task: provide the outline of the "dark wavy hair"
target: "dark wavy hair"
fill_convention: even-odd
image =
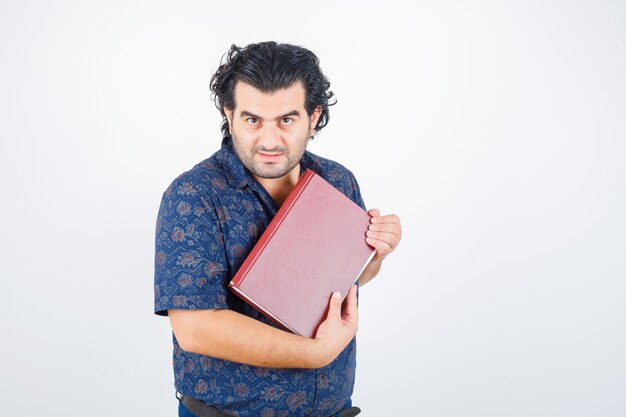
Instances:
[[[234,89],[237,82],[242,81],[265,93],[272,93],[278,90],[290,87],[299,81],[303,84],[305,91],[305,108],[310,118],[316,107],[321,106],[322,111],[314,130],[312,138],[329,122],[329,106],[336,104],[336,100],[329,102],[335,93],[329,90],[330,82],[320,69],[318,57],[311,51],[302,47],[294,45],[271,41],[251,44],[241,48],[232,43],[230,50],[223,56],[219,67],[211,79],[210,83],[211,97],[223,118],[221,130],[225,139],[229,134],[228,122],[223,107],[235,110]]]

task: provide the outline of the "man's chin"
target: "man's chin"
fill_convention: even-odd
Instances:
[[[270,168],[263,168],[255,167],[252,171],[255,175],[261,178],[268,179],[274,179],[282,177],[287,174],[291,171],[283,167],[275,167],[274,169]]]

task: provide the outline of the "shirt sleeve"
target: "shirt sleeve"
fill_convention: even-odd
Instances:
[[[363,200],[358,183],[354,175],[350,171],[350,182],[352,190],[352,196],[353,194],[352,200],[358,205],[362,208],[367,211],[367,209]]]
[[[228,277],[228,267],[224,251],[224,239],[215,209],[210,199],[205,197],[187,181],[176,179],[163,194],[157,218],[155,242],[155,269],[154,280],[155,314],[167,316],[167,309],[214,309],[227,308],[226,300]]]

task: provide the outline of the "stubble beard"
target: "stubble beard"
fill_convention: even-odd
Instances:
[[[272,149],[267,149],[261,146],[257,146],[251,150],[242,146],[235,133],[231,132],[235,152],[245,167],[253,174],[261,178],[273,179],[281,177],[289,173],[300,161],[306,149],[311,133],[310,127],[306,136],[297,142],[299,146],[290,152],[288,148],[283,146],[278,146]],[[259,151],[271,153],[282,153],[280,162],[264,162],[256,158]]]

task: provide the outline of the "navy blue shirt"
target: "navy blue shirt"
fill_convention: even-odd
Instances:
[[[167,309],[230,309],[275,327],[279,327],[227,289],[228,284],[276,213],[279,207],[269,194],[243,165],[235,153],[231,137],[225,137],[220,150],[175,179],[163,194],[156,225],[155,281],[155,314],[167,315]],[[352,341],[332,363],[321,369],[282,369],[257,367],[183,351],[173,334],[175,388],[183,394],[206,402],[227,413],[240,416],[329,416],[341,409],[349,400],[353,390],[355,373],[356,339]],[[355,176],[340,164],[305,151],[300,163],[300,172],[310,168],[364,209],[364,205]]]

